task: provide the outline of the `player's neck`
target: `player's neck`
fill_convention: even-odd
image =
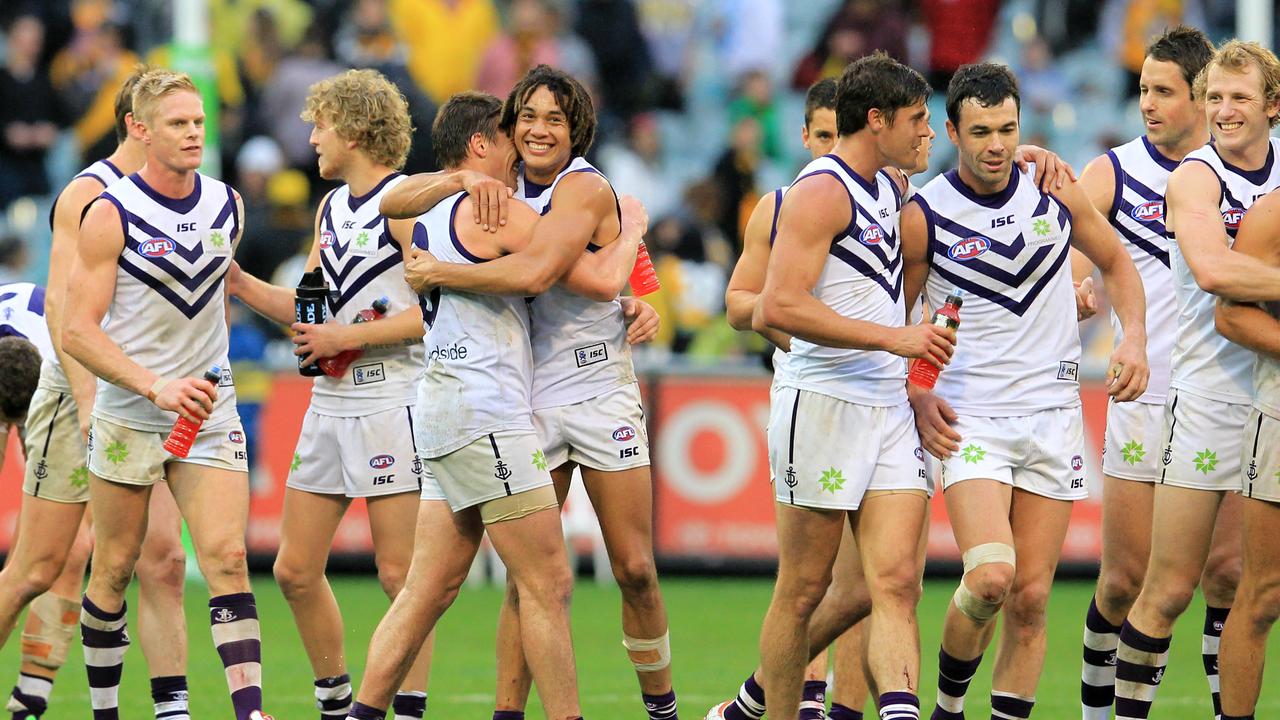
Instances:
[[[854,134],[839,137],[830,154],[835,155],[866,182],[871,183],[875,181],[875,177],[879,170],[887,164],[882,159],[876,149],[874,137],[864,130]]]
[[[180,199],[188,196],[195,190],[197,170],[177,170],[156,162],[148,161],[138,171],[139,176],[155,191],[166,197]]]
[[[984,182],[962,162],[957,167],[958,176],[962,183],[979,196],[994,195],[1003,191],[1008,187],[1013,171],[1011,165],[1011,172],[996,182]]]
[[[552,184],[563,170],[572,162],[572,157],[564,163],[557,166],[553,169],[542,171],[530,168],[527,163],[522,165],[522,171],[526,180],[535,184],[546,186]]]
[[[1200,127],[1188,135],[1182,142],[1170,145],[1151,141],[1151,145],[1164,157],[1175,162],[1179,162],[1192,152],[1208,144],[1210,138],[1207,128]]]
[[[124,142],[119,144],[116,149],[106,160],[110,162],[124,175],[132,174],[140,170],[146,161],[146,146],[139,142],[128,137]]]
[[[355,197],[360,197],[368,194],[396,170],[381,164],[376,163],[360,155],[354,155],[352,162],[352,166],[343,173],[343,180],[349,186],[351,195]]]
[[[1225,162],[1246,171],[1260,170],[1266,163],[1270,150],[1270,136],[1268,135],[1242,148],[1236,149],[1224,147],[1219,143],[1216,147],[1219,157]]]

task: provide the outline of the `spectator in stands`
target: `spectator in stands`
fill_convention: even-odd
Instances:
[[[629,124],[625,143],[609,142],[600,151],[601,166],[616,191],[620,194],[633,195],[641,200],[650,218],[657,220],[671,215],[679,210],[681,198],[680,191],[672,170],[663,153],[660,129],[656,119],[651,113],[634,116]]]
[[[44,38],[44,25],[35,14],[25,14],[15,18],[6,29],[5,64],[0,70],[0,211],[16,198],[29,195],[45,195],[51,191],[44,163],[47,152],[57,139],[59,125],[64,123],[64,114],[47,75],[39,64]]]
[[[438,170],[431,142],[431,127],[438,108],[413,80],[407,65],[408,49],[395,34],[387,0],[355,0],[335,37],[336,56],[340,63],[358,69],[368,68],[377,70],[398,87],[408,103],[413,129],[410,153],[402,170],[408,174]]]
[[[960,66],[981,61],[990,42],[1000,4],[1000,0],[920,0],[919,13],[930,34],[928,80],[936,92],[944,93],[952,75]]]
[[[801,59],[792,75],[791,84],[796,90],[803,91],[819,80],[829,77],[838,77],[848,63],[875,50],[882,50],[902,62],[907,62],[906,40],[909,22],[901,3],[884,0],[844,0],[831,17],[812,50]]]
[[[652,86],[651,90],[656,107],[675,110],[683,110],[684,94],[692,70],[693,48],[697,16],[696,0],[635,0],[640,24],[653,65]]]
[[[1205,17],[1201,3],[1197,0],[1109,0],[1103,11],[1103,20],[1099,27],[1103,29],[1102,39],[1106,47],[1113,48],[1116,56],[1126,73],[1124,89],[1126,99],[1136,98],[1139,90],[1139,77],[1146,54],[1146,47],[1153,38],[1169,28],[1182,24],[1198,27],[1205,27]],[[1112,28],[1111,32],[1105,32],[1107,28]]]
[[[1055,63],[1048,43],[1041,36],[1033,36],[1023,46],[1017,69],[1022,101],[1022,119],[1026,132],[1035,132],[1052,127],[1052,115],[1058,105],[1064,103],[1073,104],[1073,88],[1059,66]],[[1051,142],[1046,147],[1056,146]]]
[[[26,242],[19,235],[7,235],[0,238],[0,284],[22,281],[28,279],[24,276],[29,260],[29,254]]]
[[[740,83],[745,74],[755,71],[773,72],[782,53],[785,22],[782,3],[778,0],[720,0],[715,6],[719,40],[717,48],[718,64],[716,71],[723,74],[733,83]]]
[[[509,28],[500,34],[487,48],[481,60],[475,88],[504,99],[517,81],[529,69],[539,64],[547,64],[568,72],[594,93],[598,88],[594,58],[590,49],[583,40],[565,29],[559,8],[548,0],[514,0],[510,5]]]
[[[271,78],[264,87],[259,103],[261,121],[279,145],[289,166],[309,172],[313,180],[318,179],[314,149],[310,143],[311,128],[298,117],[311,85],[343,71],[343,67],[332,60],[325,38],[321,35],[319,26],[313,24],[308,30],[299,46],[291,53],[284,55],[277,64]]]
[[[236,252],[236,258],[243,269],[256,277],[268,277],[280,263],[293,254],[294,248],[291,243],[280,242],[279,228],[274,227],[272,207],[268,194],[268,186],[273,176],[285,169],[285,159],[277,143],[268,136],[257,136],[250,139],[240,147],[236,157],[235,171],[238,181],[236,186],[244,204],[245,232]]]
[[[499,29],[498,16],[491,0],[390,0],[390,11],[392,22],[397,34],[409,49],[409,70],[416,83],[437,106],[453,94],[473,88],[481,55]]]
[[[756,119],[760,129],[760,146],[758,150],[765,156],[773,160],[783,159],[784,152],[779,114],[769,74],[762,70],[751,70],[741,77],[739,95],[729,104],[729,119],[731,124],[735,124],[740,120],[748,117]]]
[[[750,213],[759,197],[756,187],[756,173],[761,161],[762,133],[760,122],[751,116],[743,116],[731,128],[729,145],[716,163],[713,171],[712,178],[718,191],[717,224],[724,237],[729,238],[735,247],[740,247],[741,232]]]
[[[74,0],[72,4],[72,18],[75,29],[71,42],[54,57],[50,70],[50,80],[74,120],[73,129],[83,165],[111,154],[116,145],[114,107],[115,92],[139,63],[139,57],[130,50],[127,37],[128,29],[114,13],[124,12],[105,0]]]
[[[651,106],[650,94],[652,65],[647,46],[641,33],[636,9],[630,0],[579,0],[575,30],[592,50],[599,75],[603,82],[599,90],[603,100],[598,111],[607,116],[602,124],[607,127],[614,118],[624,122],[637,113],[647,109]]]

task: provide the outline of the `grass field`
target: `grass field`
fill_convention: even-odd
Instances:
[[[684,720],[699,719],[710,705],[729,696],[757,660],[758,628],[772,588],[766,579],[667,579],[664,589],[671,616],[675,682]],[[494,680],[493,627],[502,594],[496,589],[466,589],[440,626],[427,718],[489,718]],[[582,582],[575,595],[574,628],[584,713],[589,719],[645,718],[632,671],[620,644],[617,589]],[[313,705],[310,670],[286,604],[268,576],[258,576],[255,587],[263,626],[266,708],[279,720],[314,719],[318,714]],[[1034,716],[1053,719],[1078,717],[1081,626],[1093,586],[1079,582],[1061,582],[1055,589],[1050,609],[1048,657]],[[1167,720],[1212,718],[1199,654],[1203,604],[1196,602],[1180,623],[1153,718]],[[192,584],[188,589],[192,715],[199,720],[232,716],[221,669],[209,636],[205,588]],[[351,673],[358,683],[368,639],[386,604],[373,577],[345,577],[335,580],[335,590],[344,609]],[[924,708],[931,712],[942,612],[955,586],[952,580],[929,581],[921,607]],[[80,654],[74,651],[57,684],[47,720],[82,718],[89,714],[87,688]],[[121,716],[129,720],[152,717],[145,667],[136,640],[126,659]],[[988,718],[990,657],[970,690],[970,718]],[[17,668],[17,642],[11,642],[0,654],[0,682],[9,683]],[[1257,716],[1280,715],[1280,692],[1273,681],[1264,692]],[[530,719],[543,717],[536,702],[531,704]],[[1272,650],[1272,667],[1280,667],[1280,652]]]

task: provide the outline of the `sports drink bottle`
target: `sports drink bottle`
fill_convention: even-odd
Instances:
[[[961,290],[957,288],[948,295],[942,307],[938,308],[933,314],[931,323],[936,326],[958,329],[960,322],[959,311],[963,303]],[[908,381],[913,384],[924,389],[932,389],[935,385],[940,373],[940,369],[924,358],[914,358],[911,363],[908,375]]]

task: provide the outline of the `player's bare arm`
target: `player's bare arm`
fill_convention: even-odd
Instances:
[[[621,231],[618,237],[595,252],[584,252],[559,282],[563,286],[578,295],[602,302],[610,301],[618,297],[627,284],[636,259],[639,244],[648,227],[648,215],[640,201],[632,196],[621,196],[618,201],[621,211]]]
[[[77,302],[68,307],[64,322],[62,341],[65,350],[96,376],[148,399],[162,409],[177,412],[186,418],[207,419],[216,398],[216,387],[202,378],[163,378],[133,361],[104,332],[101,325],[114,296],[117,261],[124,248],[122,221],[115,206],[108,202],[94,202],[86,215],[67,287],[77,287]]]
[[[229,293],[261,315],[277,323],[284,325],[292,323],[295,318],[295,301],[296,291],[292,288],[280,287],[242,271],[237,263],[233,263],[226,280]],[[328,203],[332,190],[320,202],[313,225],[313,243],[305,263],[306,270],[311,271],[320,266],[319,246],[320,226],[323,209]]]
[[[1215,325],[1219,333],[1229,340],[1260,354],[1280,359],[1280,320],[1256,304],[1235,302],[1219,298],[1215,309]],[[1256,202],[1244,216],[1232,249],[1241,254],[1254,258],[1273,267],[1280,267],[1280,206],[1280,193],[1274,191]]]
[[[1110,218],[1115,192],[1115,177],[1113,165],[1105,154],[1091,161],[1085,168],[1080,178],[1080,184],[1093,207],[1105,218]],[[1096,314],[1098,306],[1093,284],[1093,274],[1096,269],[1092,262],[1079,251],[1072,247],[1070,254],[1073,281],[1076,291],[1077,315],[1078,320],[1084,320]]]
[[[752,213],[745,228],[742,252],[736,264],[728,284],[725,298],[728,321],[735,330],[752,331],[752,318],[763,287],[771,249],[769,239],[774,219],[774,193],[768,193],[760,199]],[[760,334],[772,343],[785,351],[790,350],[790,336],[766,327]]]
[[[424,213],[449,196],[464,191],[477,199],[471,210],[475,221],[486,231],[494,232],[507,222],[512,191],[504,182],[474,170],[460,170],[411,175],[385,194],[379,205],[379,213],[391,219],[408,219]]]
[[[1238,302],[1253,302],[1280,299],[1280,268],[1266,264],[1253,257],[1232,250],[1227,244],[1227,236],[1220,209],[1221,183],[1211,168],[1203,162],[1189,161],[1180,165],[1170,176],[1166,193],[1166,213],[1169,227],[1174,233],[1179,249],[1199,287],[1207,292]]]
[[[75,257],[80,231],[81,219],[86,207],[103,189],[103,185],[92,177],[82,177],[72,181],[58,197],[54,214],[44,309],[54,351],[71,387],[72,396],[76,403],[82,433],[86,432],[95,397],[96,381],[93,375],[63,349],[62,340],[68,279]]]
[[[433,262],[423,268],[423,287],[446,287],[464,291],[500,295],[539,295],[560,279],[581,256],[603,220],[616,212],[613,191],[603,177],[593,173],[570,173],[556,186],[554,208],[538,220],[528,245],[522,250],[482,264],[472,265]]]
[[[1149,375],[1149,364],[1146,350],[1145,295],[1139,273],[1108,223],[1095,208],[1078,182],[1069,183],[1056,195],[1072,214],[1073,222],[1071,244],[1100,270],[1117,316],[1123,329],[1123,339],[1113,350],[1108,370],[1109,394],[1118,401],[1134,401],[1145,391]]]
[[[927,222],[920,204],[913,201],[905,205],[900,216],[900,231],[903,265],[903,288],[906,311],[905,322],[910,323],[914,304],[920,299],[929,271],[929,255]],[[958,417],[946,401],[934,393],[907,383],[908,397],[914,413],[922,447],[935,457],[944,459],[959,450],[962,437],[951,425]]]
[[[813,292],[829,252],[831,239],[843,232],[850,220],[848,192],[840,182],[827,175],[815,175],[803,179],[788,192],[780,212],[777,237],[769,262],[766,280],[752,328],[768,328],[824,346],[857,349],[882,350],[905,357],[924,357],[941,368],[948,362],[954,349],[954,331],[926,324],[891,328],[842,316],[814,296]]]

